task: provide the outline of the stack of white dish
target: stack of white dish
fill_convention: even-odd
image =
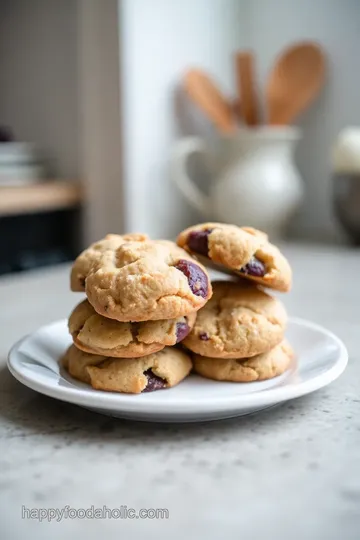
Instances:
[[[0,186],[20,186],[41,181],[45,177],[44,165],[38,150],[33,144],[20,142],[6,142],[0,144]]]

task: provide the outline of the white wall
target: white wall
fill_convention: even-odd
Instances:
[[[301,118],[299,123],[304,131],[304,138],[299,146],[297,161],[306,185],[306,200],[294,225],[294,231],[297,236],[331,239],[337,236],[338,228],[332,217],[331,200],[332,195],[330,161],[330,148],[339,130],[346,125],[360,125],[360,75],[358,57],[360,49],[360,0],[249,0],[248,26],[249,34],[249,44],[256,51],[259,62],[259,80],[263,88],[269,69],[278,53],[291,42],[303,39],[311,39],[318,40],[325,50],[328,58],[328,73],[325,90],[314,106]]]
[[[124,0],[119,3],[121,10],[120,50],[122,57],[123,124],[125,169],[128,229],[146,231],[155,237],[159,236],[172,237],[184,226],[199,219],[191,210],[169,179],[168,158],[171,146],[178,135],[178,123],[175,117],[175,88],[185,69],[192,65],[197,65],[206,69],[221,81],[225,91],[230,91],[232,78],[231,53],[246,42],[242,0]],[[181,108],[181,100],[177,100],[177,106]]]
[[[125,227],[125,206],[123,196],[121,123],[120,113],[118,15],[118,0],[78,0],[78,35],[79,83],[79,117],[81,178],[85,188],[86,201],[84,216],[84,240],[87,244],[101,238],[110,232],[121,233]]]
[[[0,0],[0,124],[7,124],[12,127],[18,140],[35,141],[46,150],[48,155],[55,159],[55,171],[59,176],[77,179],[79,172],[78,129],[78,112],[77,101],[78,97],[77,38],[77,2],[73,0]]]

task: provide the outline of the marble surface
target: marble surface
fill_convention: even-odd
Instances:
[[[326,389],[254,416],[198,425],[165,425],[134,423],[109,418],[36,394],[13,379],[5,366],[8,349],[20,337],[53,320],[66,316],[80,297],[68,291],[68,266],[0,279],[0,296],[2,307],[0,314],[0,501],[1,537],[6,540],[27,538],[48,539],[142,538],[189,538],[294,539],[319,540],[358,539],[360,527],[360,360],[359,356],[360,318],[360,288],[355,280],[360,274],[360,251],[302,246],[285,246],[295,271],[295,284],[292,292],[282,297],[291,314],[311,319],[329,328],[343,339],[350,353],[349,366],[341,378]],[[22,519],[22,508],[63,508],[67,505],[74,508],[118,508],[122,505],[134,508],[169,508],[169,519],[104,519],[64,519],[60,522],[40,522],[35,519]]]

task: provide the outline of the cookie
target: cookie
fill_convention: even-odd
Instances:
[[[180,233],[177,240],[178,245],[201,260],[205,264],[214,263],[217,270],[230,271],[237,275],[254,281],[267,287],[286,292],[290,290],[292,279],[292,272],[289,264],[278,248],[269,242],[266,234],[250,227],[241,227],[218,223],[204,223],[189,228]]]
[[[127,242],[141,242],[149,239],[147,235],[139,234],[132,234],[122,235],[108,234],[105,238],[93,244],[79,255],[75,261],[71,270],[70,283],[71,290],[75,292],[80,292],[85,290],[85,281],[93,264],[95,263],[108,251],[114,252],[119,246]]]
[[[226,281],[213,282],[213,295],[210,301],[198,312],[196,321],[192,330],[182,342],[191,351],[204,356],[222,358],[247,358],[267,351],[274,347],[282,341],[287,319],[286,312],[281,302],[253,285],[248,283],[244,280],[236,282]]]
[[[290,367],[293,357],[293,352],[290,346],[284,341],[271,350],[248,359],[226,359],[203,357],[199,355],[194,355],[193,360],[195,372],[204,377],[220,381],[243,382],[247,382],[260,381],[273,378],[282,374]]]
[[[167,347],[160,351],[137,359],[109,358],[102,356],[91,355],[79,350],[73,344],[67,352],[68,371],[75,378],[91,384],[93,388],[98,390],[129,393],[138,393],[154,391],[175,386],[189,374],[192,368],[191,358],[183,351],[174,347]]]
[[[104,356],[87,354],[77,348],[73,345],[71,345],[66,352],[64,356],[61,361],[62,366],[69,372],[72,377],[83,382],[90,384],[90,377],[87,371],[87,367],[93,365],[97,365],[103,362],[105,360]]]
[[[112,357],[133,358],[144,356],[161,350],[166,346],[172,346],[184,339],[193,326],[196,318],[196,313],[192,313],[187,316],[174,319],[142,322],[138,323],[122,322],[106,318],[96,313],[94,309],[88,301],[84,300],[74,309],[69,318],[68,325],[70,333],[77,348],[89,353]]]
[[[187,315],[201,308],[212,295],[212,289],[209,277],[204,267],[174,243],[169,241],[149,241],[128,242],[102,252],[92,264],[86,277],[86,294],[90,303],[100,315],[123,322],[174,319]]]

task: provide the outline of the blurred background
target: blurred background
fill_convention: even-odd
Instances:
[[[268,206],[274,223],[279,215],[287,214],[276,234],[296,240],[338,244],[359,243],[360,195],[360,136],[359,73],[355,58],[360,46],[360,1],[349,0],[163,0],[0,0],[0,275],[71,260],[88,242],[97,240],[109,232],[144,231],[153,237],[174,238],[182,228],[205,219],[227,220],[218,203],[221,194],[212,191],[206,210],[192,204],[176,185],[186,181],[178,163],[180,139],[189,136],[200,137],[212,160],[199,156],[188,172],[203,190],[217,182],[232,201],[231,216],[236,214],[239,224],[258,226]],[[291,45],[308,40],[320,48],[325,64],[313,100],[287,123],[299,127],[297,132],[273,128],[244,127],[234,55],[240,51],[252,51],[258,124],[268,124],[269,93],[278,60]],[[186,74],[193,68],[202,69],[221,90],[221,94],[232,107],[240,99],[240,111],[237,130],[229,136],[236,159],[229,158],[221,145],[223,134],[199,105],[187,86]],[[281,198],[287,187],[279,187],[287,173],[297,195],[291,204]],[[307,76],[308,68],[320,72],[307,56],[296,68]],[[249,165],[247,151],[265,164],[259,172]],[[249,130],[263,130],[248,151]],[[214,172],[221,159],[226,163],[223,172]],[[278,162],[286,160],[282,173],[275,173]],[[269,138],[277,143],[265,156]],[[258,186],[250,177],[262,177]],[[275,191],[278,206],[270,202]],[[281,70],[280,82],[287,79]],[[276,137],[268,131],[278,129]]]

